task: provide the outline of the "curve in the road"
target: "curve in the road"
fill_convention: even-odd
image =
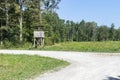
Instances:
[[[102,55],[98,55],[101,53],[92,53],[76,52],[70,52],[58,51],[60,52],[56,51],[37,51],[21,50],[0,50],[0,53],[4,53],[5,55],[5,53],[14,54],[21,54],[38,55],[50,57],[61,59],[65,60],[71,63],[71,65],[67,67],[56,72],[49,72],[39,76],[33,80],[120,80],[120,78],[117,76],[120,76],[120,56],[112,56]]]

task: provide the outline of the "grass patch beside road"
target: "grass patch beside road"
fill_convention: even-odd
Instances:
[[[60,60],[47,57],[41,57],[36,55],[32,56],[26,55],[18,55],[4,54],[0,54],[0,80],[23,80],[31,78],[36,75],[38,75],[46,71],[54,69],[57,67],[67,66],[70,63]]]
[[[120,52],[120,41],[107,41],[105,42],[67,42],[56,44],[52,46],[46,46],[42,49],[45,50],[51,50],[66,51],[76,51],[91,52]]]
[[[8,49],[17,50],[15,49],[20,50],[46,50],[50,51],[48,50],[57,51],[72,51],[87,52],[120,52],[120,41],[103,41],[99,42],[95,41],[96,42],[68,42],[58,43],[54,45],[47,46],[45,45],[43,49],[43,47],[39,47],[39,45],[37,48],[33,48],[33,45],[32,44],[28,44],[28,43],[24,45],[20,46],[16,46],[7,48],[0,48],[3,49]]]

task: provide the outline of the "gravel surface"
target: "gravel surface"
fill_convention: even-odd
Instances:
[[[48,72],[35,78],[34,80],[120,80],[120,58],[119,53],[118,53],[114,55],[110,55],[113,53],[92,53],[86,52],[88,53],[84,52],[72,52],[56,51],[40,51],[24,50],[0,50],[0,53],[4,53],[5,55],[5,53],[14,54],[22,54],[37,55],[46,56],[60,59],[65,60],[71,63],[72,64],[60,70],[56,71]]]

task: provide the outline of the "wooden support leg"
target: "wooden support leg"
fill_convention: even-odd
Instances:
[[[34,44],[33,46],[35,49],[36,45],[36,39],[34,37]]]

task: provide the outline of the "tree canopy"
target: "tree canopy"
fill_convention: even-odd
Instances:
[[[4,45],[8,43],[8,42],[13,45],[15,45],[21,43],[21,42],[24,43],[26,42],[33,43],[33,31],[36,30],[40,30],[42,25],[43,27],[44,25],[45,37],[45,44],[48,45],[52,45],[55,43],[63,42],[68,41],[78,41],[76,42],[83,41],[105,41],[109,40],[116,41],[120,40],[120,28],[116,29],[115,30],[115,25],[112,23],[110,27],[105,25],[98,26],[96,22],[87,22],[83,20],[79,22],[76,22],[68,20],[60,19],[59,15],[56,13],[56,9],[60,8],[58,6],[58,4],[62,1],[60,0],[0,0],[0,37],[1,45]]]

